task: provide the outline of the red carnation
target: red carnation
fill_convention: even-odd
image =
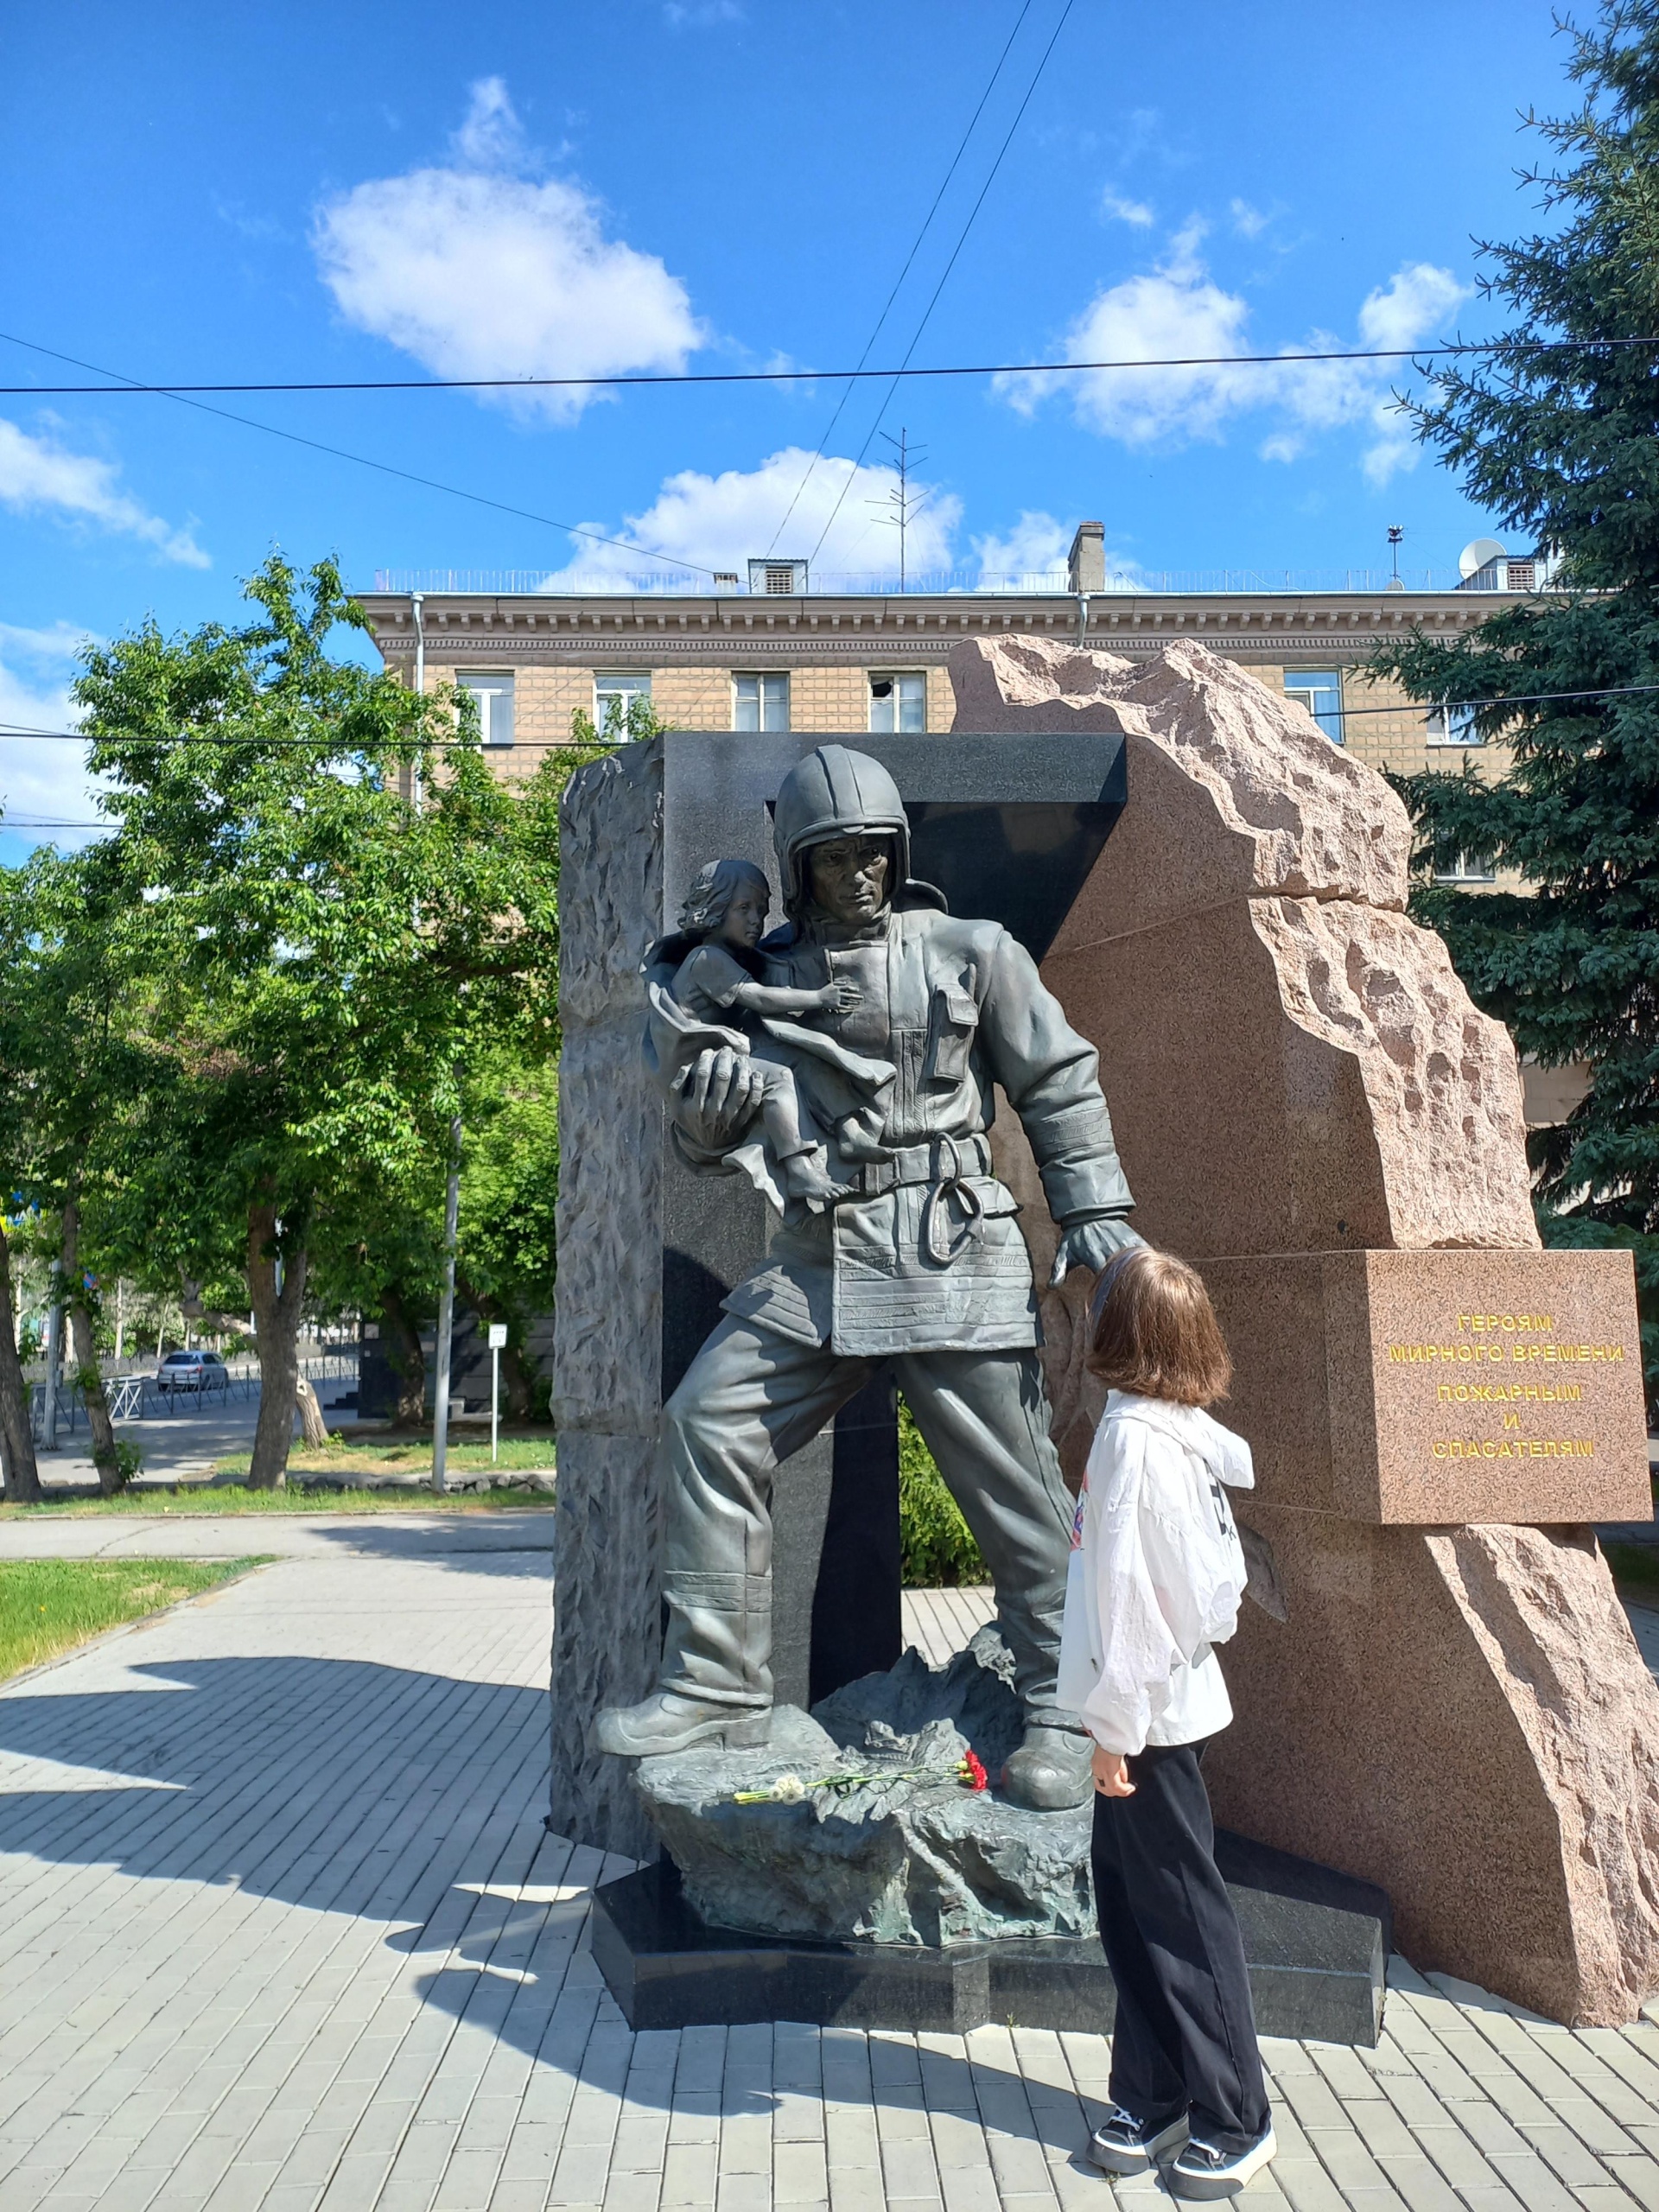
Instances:
[[[988,1786],[988,1771],[977,1755],[970,1749],[957,1767],[957,1775],[963,1786],[976,1792],[984,1791]]]

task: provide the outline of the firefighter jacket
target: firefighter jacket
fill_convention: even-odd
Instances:
[[[900,899],[863,928],[843,928],[818,916],[777,932],[761,945],[766,983],[810,988],[844,976],[859,992],[849,1012],[816,1014],[811,1024],[860,1058],[890,1064],[897,1074],[849,1119],[842,1075],[798,1058],[798,1087],[826,1142],[830,1173],[848,1185],[847,1195],[818,1214],[792,1204],[761,1265],[723,1300],[724,1309],[785,1337],[849,1356],[879,1357],[907,1351],[1023,1350],[1039,1341],[1033,1274],[1014,1196],[994,1175],[988,1140],[998,1085],[1024,1125],[1053,1217],[1062,1225],[1128,1211],[1134,1203],[1118,1161],[1093,1047],[1071,1029],[1027,950],[998,924],[947,916],[922,886],[907,886]],[[733,1173],[735,1146],[712,1154],[675,1128],[680,1157],[699,1173]]]

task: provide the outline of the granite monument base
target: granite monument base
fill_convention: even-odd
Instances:
[[[1115,2013],[1115,1988],[1096,1939],[1013,1938],[936,1948],[761,1936],[709,1926],[687,1902],[672,1862],[663,1860],[598,1888],[594,1897],[591,1948],[608,1988],[632,2031],[790,2020],[815,2024],[960,2033],[985,2024],[1109,2033]],[[1386,1962],[1392,1940],[1387,1893],[1372,1885],[1221,1831],[1216,1851],[1243,1931],[1259,2032],[1374,2047],[1381,2032]]]
[[[1387,1883],[1410,1956],[1579,2027],[1629,2023],[1659,1983],[1659,1696],[1585,1524],[1650,1510],[1633,1270],[1625,1253],[1543,1251],[1534,1219],[1519,1071],[1507,1033],[1471,1005],[1440,939],[1408,919],[1410,818],[1378,776],[1252,675],[1187,640],[1136,660],[1014,634],[963,644],[951,657],[959,727],[1016,739],[1065,727],[1124,735],[1131,801],[1044,958],[1043,977],[1096,1047],[1141,1234],[1197,1264],[1214,1295],[1236,1370],[1224,1420],[1252,1444],[1259,1489],[1236,1502],[1257,1592],[1222,1661],[1237,1716],[1205,1764],[1217,1815],[1281,1847]],[[992,1136],[1000,1174],[1025,1202],[1058,1445],[1075,1481],[1101,1408],[1100,1388],[1084,1367],[1087,1283],[1045,1288],[1054,1243],[1014,1122],[1001,1116]]]

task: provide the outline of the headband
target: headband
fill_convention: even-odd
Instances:
[[[1114,1254],[1098,1276],[1090,1298],[1089,1312],[1090,1333],[1091,1339],[1097,1332],[1105,1305],[1125,1265],[1142,1246],[1130,1245]]]

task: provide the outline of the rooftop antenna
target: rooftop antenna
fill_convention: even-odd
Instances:
[[[890,489],[884,500],[869,501],[871,505],[890,509],[884,519],[898,527],[901,594],[907,588],[906,533],[909,522],[924,506],[931,493],[912,493],[908,486],[911,467],[926,458],[926,448],[913,448],[908,446],[907,429],[902,426],[897,440],[884,431],[880,435],[897,454],[898,485]]]
[[[1404,535],[1403,526],[1389,524],[1387,529],[1387,541],[1391,550],[1392,561],[1392,573],[1389,589],[1402,589],[1399,572],[1399,548]]]

